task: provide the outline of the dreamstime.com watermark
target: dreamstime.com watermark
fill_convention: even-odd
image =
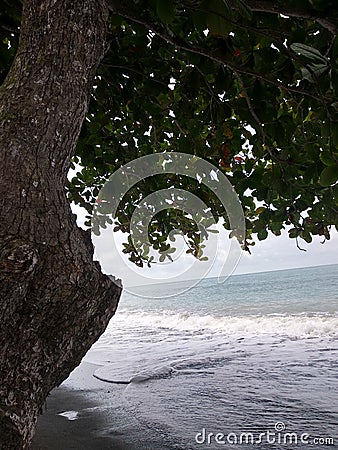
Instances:
[[[334,440],[332,437],[324,436],[312,436],[308,433],[299,433],[286,430],[286,426],[284,422],[276,422],[273,429],[260,432],[261,431],[248,431],[236,433],[234,432],[225,433],[219,432],[212,432],[204,428],[194,436],[197,444],[203,444],[208,446],[223,445],[273,445],[277,444],[286,446],[293,445],[334,446]]]

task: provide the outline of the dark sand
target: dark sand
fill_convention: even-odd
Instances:
[[[130,435],[133,429],[133,419],[127,415],[122,406],[122,399],[124,386],[101,382],[93,377],[93,372],[98,366],[86,363],[82,363],[70,376],[66,382],[58,388],[54,389],[47,400],[44,412],[38,421],[37,431],[30,450],[69,450],[73,449],[84,450],[104,450],[108,449],[121,450],[128,450],[140,448],[136,442],[130,442]],[[65,412],[64,416],[60,415]]]

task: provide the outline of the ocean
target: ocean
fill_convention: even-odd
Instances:
[[[323,447],[338,448],[338,265],[325,266],[232,276],[225,283],[218,283],[216,279],[205,279],[188,291],[166,298],[153,298],[169,289],[167,285],[153,285],[153,294],[146,298],[124,293],[116,315],[111,321],[105,333],[85,357],[85,361],[100,365],[94,375],[104,383],[110,383],[113,403],[114,388],[123,394],[119,409],[124,419],[110,424],[107,434],[122,436],[129,450],[196,449],[312,449]]]

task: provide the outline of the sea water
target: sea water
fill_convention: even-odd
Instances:
[[[218,283],[216,279],[206,279],[186,292],[167,298],[154,298],[159,291],[163,294],[168,287],[154,284],[153,295],[146,298],[123,294],[117,313],[110,323],[106,332],[86,356],[86,360],[100,365],[94,375],[104,382],[124,383],[122,407],[126,417],[132,418],[132,427],[125,424],[117,431],[111,423],[111,432],[121,432],[129,449],[231,449],[235,448],[258,449],[309,449],[327,446],[334,449],[338,444],[338,265],[232,276],[225,283]]]

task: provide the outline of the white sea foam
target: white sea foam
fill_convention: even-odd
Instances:
[[[200,286],[176,298],[158,301],[141,298],[124,297],[106,332],[86,355],[86,360],[96,364],[95,377],[107,382],[125,383],[125,387],[102,385],[104,394],[99,398],[110,404],[112,397],[107,392],[123,392],[123,401],[117,410],[119,416],[125,409],[127,418],[123,430],[127,447],[140,449],[179,448],[196,448],[195,432],[204,428],[214,433],[235,433],[239,431],[275,430],[273,424],[286,421],[287,430],[319,436],[336,436],[337,375],[338,301],[337,292],[338,266],[326,267],[233,277],[226,285],[217,284],[214,280],[206,280]],[[128,427],[128,418],[134,421]],[[140,446],[139,436],[145,444]],[[94,379],[93,387],[99,382]]]
[[[119,312],[111,324],[113,330],[119,325],[125,329],[139,327],[170,329],[182,331],[201,331],[220,332],[229,335],[245,334],[250,335],[276,335],[302,338],[311,337],[338,337],[338,316],[331,314],[314,314],[276,315],[278,314],[249,316],[225,316],[221,317],[209,315],[200,315],[176,313],[168,313],[156,314],[136,312],[129,313],[125,312]]]
[[[78,419],[79,412],[71,410],[72,411],[66,411],[59,413],[58,414],[58,415],[66,418],[70,421],[73,421]]]
[[[221,355],[223,356],[200,356],[178,359],[163,364],[151,365],[140,370],[138,370],[138,363],[134,366],[133,364],[126,370],[120,367],[119,363],[108,364],[97,369],[94,374],[94,377],[102,381],[114,383],[139,383],[150,380],[168,378],[175,375],[193,375],[193,376],[214,374],[212,367],[218,364],[222,363],[226,360],[230,360],[229,356]]]

